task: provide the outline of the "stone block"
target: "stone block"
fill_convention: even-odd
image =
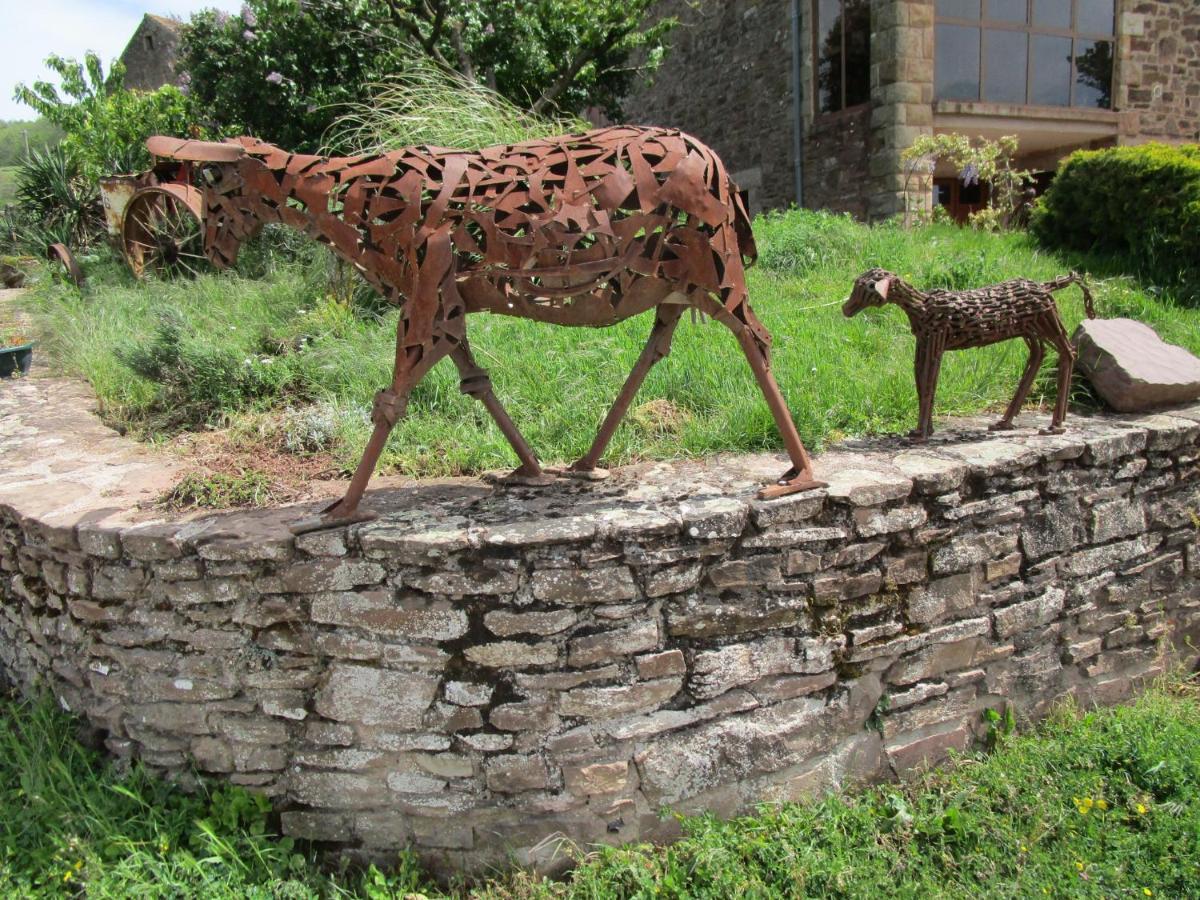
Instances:
[[[885,743],[885,754],[894,771],[903,772],[926,768],[940,763],[952,752],[963,752],[973,744],[973,733],[969,723],[951,724],[932,734],[926,735],[919,733],[899,735]]]
[[[572,569],[541,569],[534,573],[532,585],[533,594],[536,599],[547,602],[570,604],[594,604],[636,599],[638,591],[630,569],[625,566],[610,566],[584,570]]]
[[[865,538],[891,534],[919,527],[927,522],[928,516],[923,506],[907,506],[887,510],[864,508],[854,509],[853,516],[858,534]]]
[[[600,762],[582,766],[570,766],[563,769],[564,784],[566,789],[577,796],[591,796],[612,794],[622,792],[627,787],[629,780],[629,764],[626,760],[606,763]]]
[[[543,790],[552,787],[550,771],[544,759],[530,755],[506,755],[490,759],[485,765],[485,781],[488,789],[497,793],[512,794],[533,790]]]
[[[907,619],[911,622],[921,624],[931,624],[965,611],[973,609],[979,602],[979,579],[976,571],[933,580],[926,586],[914,588],[910,593],[906,602]]]
[[[639,679],[650,680],[675,675],[681,675],[686,673],[686,663],[682,652],[676,648],[658,653],[647,654],[636,658],[635,663]]]
[[[636,683],[632,685],[605,687],[581,687],[565,692],[560,698],[559,711],[562,715],[593,719],[598,718],[610,718],[649,711],[660,706],[679,692],[683,684],[683,678],[665,678],[653,681]]]
[[[315,593],[331,591],[348,591],[356,587],[380,584],[386,576],[386,571],[377,563],[358,560],[323,559],[297,564],[286,568],[280,580],[281,593]]]
[[[1102,543],[1142,533],[1146,530],[1146,513],[1144,505],[1136,500],[1124,498],[1098,504],[1091,509],[1091,529],[1093,542]]]
[[[492,633],[500,637],[508,637],[521,634],[547,636],[562,632],[574,625],[578,620],[578,614],[571,610],[557,610],[516,613],[503,610],[491,610],[484,615],[484,626]]]
[[[1132,319],[1117,318],[1086,320],[1078,327],[1072,339],[1078,351],[1077,367],[1090,381],[1108,405],[1121,412],[1142,411],[1165,405],[1184,403],[1200,397],[1200,359],[1182,347],[1164,342],[1150,326]]]
[[[499,641],[465,648],[464,654],[469,661],[477,665],[492,668],[506,668],[517,669],[550,665],[557,661],[559,651],[557,645],[545,642],[528,644],[515,641]]]
[[[514,593],[519,585],[519,576],[516,572],[506,571],[496,571],[484,568],[477,568],[464,571],[448,570],[410,576],[405,579],[406,586],[430,593],[448,595],[452,597],[504,595]]]
[[[1052,587],[1038,597],[995,610],[994,614],[996,633],[1001,639],[1053,621],[1063,612],[1066,594],[1061,588]]]
[[[629,626],[573,639],[568,643],[568,664],[574,667],[581,668],[597,665],[639,652],[655,649],[661,640],[657,617],[648,621],[637,622]]]
[[[448,641],[464,636],[469,628],[466,612],[446,601],[432,601],[412,593],[397,594],[394,590],[379,589],[359,592],[346,591],[318,594],[311,599],[311,621],[327,624],[361,628],[373,634],[396,635],[415,640]]]
[[[432,703],[440,680],[432,675],[393,671],[346,663],[337,663],[331,667],[327,681],[315,697],[314,710],[323,717],[337,721],[357,722],[367,725],[389,725],[397,729],[412,730],[420,728],[424,714]]]
[[[699,583],[702,571],[701,564],[692,562],[655,570],[646,575],[645,582],[645,592],[647,597],[654,598],[682,592],[695,588]]]
[[[708,577],[713,586],[719,590],[727,590],[747,588],[777,583],[782,580],[780,556],[775,555],[753,557],[749,559],[728,561],[713,567],[708,573]]]
[[[830,482],[826,489],[829,499],[855,506],[870,507],[880,506],[886,503],[905,499],[911,494],[914,481],[897,470],[846,467],[821,476]]]

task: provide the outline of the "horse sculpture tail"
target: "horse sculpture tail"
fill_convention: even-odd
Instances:
[[[1059,277],[1049,282],[1043,283],[1043,288],[1048,291],[1053,292],[1073,284],[1078,284],[1083,294],[1086,316],[1090,319],[1096,319],[1094,300],[1083,276],[1073,271],[1068,275]]]

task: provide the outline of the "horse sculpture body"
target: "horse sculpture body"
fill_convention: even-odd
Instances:
[[[932,433],[933,404],[943,354],[947,351],[979,347],[1014,338],[1024,339],[1029,348],[1029,359],[1017,389],[1001,420],[991,426],[992,430],[1011,430],[1014,417],[1021,409],[1044,358],[1046,342],[1058,352],[1057,396],[1049,433],[1060,433],[1066,413],[1075,354],[1051,293],[1075,283],[1082,289],[1088,318],[1095,318],[1092,296],[1082,278],[1075,273],[1042,283],[1018,279],[978,289],[958,292],[938,290],[923,293],[885,269],[869,269],[855,281],[852,293],[843,306],[844,316],[852,317],[865,308],[894,303],[907,314],[916,342],[915,373],[919,404],[918,426],[910,435],[922,441]]]
[[[247,137],[223,144],[154,137],[147,144],[153,154],[198,163],[205,177],[205,251],[217,267],[233,263],[240,244],[266,223],[284,223],[327,245],[357,268],[386,299],[400,307],[393,382],[376,396],[372,417],[375,428],[345,496],[299,530],[342,524],[370,516],[357,507],[392,427],[404,413],[412,387],[444,356],[458,366],[464,392],[481,399],[522,462],[514,475],[536,481],[544,476],[537,458],[495,396],[487,373],[476,364],[467,341],[466,315],[483,311],[572,326],[607,326],[652,309],[656,316],[647,344],[589,449],[570,469],[577,474],[592,473],[649,369],[667,354],[680,316],[689,307],[716,319],[734,332],[773,414],[794,466],[762,495],[774,496],[820,486],[769,366],[770,337],[748,304],[744,264],[757,256],[747,213],[720,160],[709,148],[679,130],[617,127],[471,152],[425,147],[360,157],[332,158],[295,154]]]

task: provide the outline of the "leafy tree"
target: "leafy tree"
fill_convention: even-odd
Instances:
[[[63,147],[67,154],[78,161],[83,176],[93,180],[104,174],[139,171],[148,167],[150,160],[143,144],[146,137],[157,133],[182,135],[187,133],[193,117],[187,97],[176,87],[166,86],[151,92],[125,90],[123,86],[124,66],[117,62],[105,76],[99,56],[88,51],[82,63],[52,54],[45,64],[60,77],[64,98],[54,85],[46,81],[36,81],[31,87],[18,83],[14,95],[15,99],[27,105],[64,132]]]
[[[642,27],[653,0],[322,0],[248,0],[238,17],[208,10],[194,16],[185,34],[180,67],[186,74],[192,98],[206,110],[216,129],[229,132],[246,130],[289,147],[313,149],[341,110],[369,99],[372,84],[388,80],[414,59],[430,60],[489,86],[513,102],[536,113],[570,112],[596,105],[617,116],[620,97],[627,93],[639,69],[629,62],[635,54],[652,68],[663,53],[665,35],[676,22],[670,18]]]

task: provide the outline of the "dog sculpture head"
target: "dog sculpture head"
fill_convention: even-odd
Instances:
[[[850,296],[842,306],[843,313],[847,318],[852,317],[868,307],[878,307],[886,304],[891,284],[897,278],[894,274],[880,268],[873,268],[859,276],[855,281]]]

